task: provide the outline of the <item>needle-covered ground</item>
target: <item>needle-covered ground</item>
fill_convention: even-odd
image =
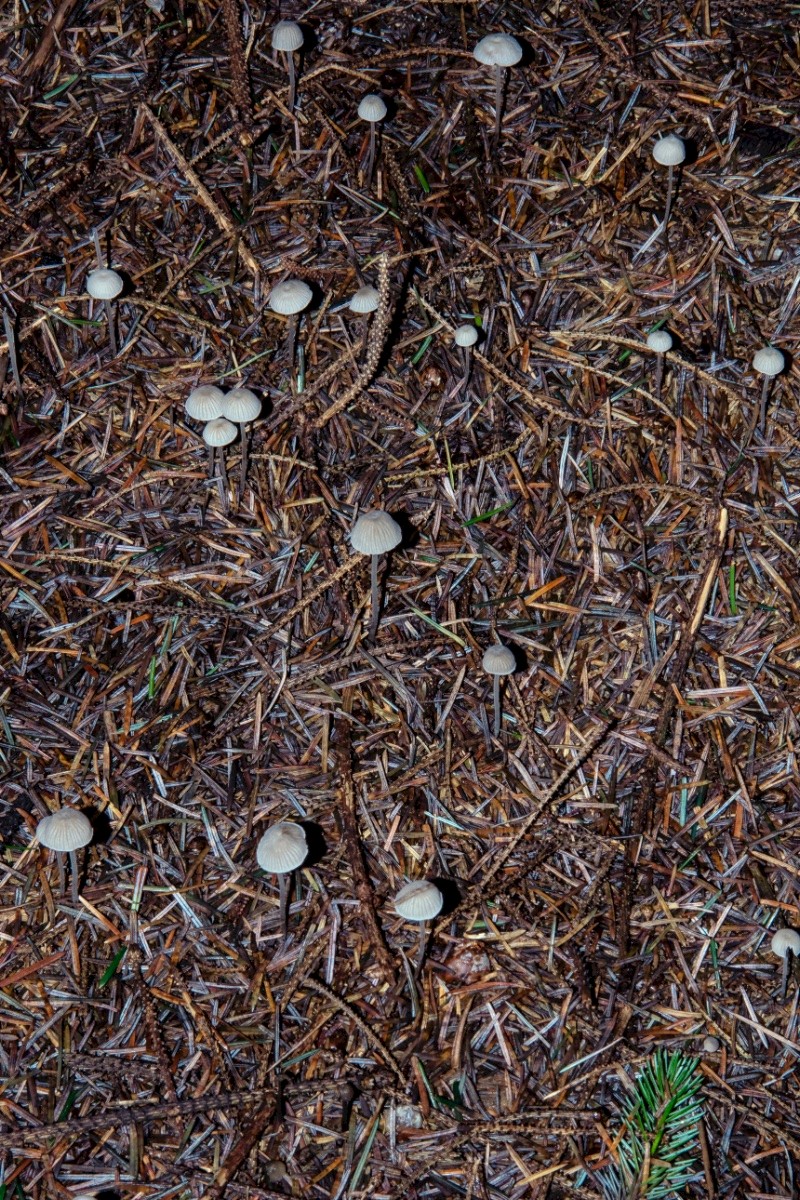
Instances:
[[[798,346],[800,34],[791,4],[723,0],[376,5],[325,0],[308,7],[183,0],[11,0],[0,7],[0,284],[2,288],[0,556],[0,939],[2,1196],[19,1200],[301,1197],[657,1197],[660,1145],[626,1181],[620,1141],[636,1075],[696,1054],[701,1087],[688,1098],[688,1197],[792,1197],[800,1157],[798,967],[769,949],[776,929],[800,925],[797,740],[800,681]],[[242,437],[211,455],[183,403],[197,384],[250,388],[262,401],[241,491]],[[348,541],[355,518],[374,507],[392,513],[404,540],[378,563],[380,619],[373,639],[370,564]],[[38,820],[68,803],[91,817],[94,843],[77,853],[77,907],[69,863],[34,840]],[[310,856],[284,886],[256,866],[257,840],[279,819],[304,823]],[[487,32],[515,34],[524,56],[501,77],[501,132],[496,140],[496,73],[470,53]],[[445,908],[427,924],[402,920],[392,903],[401,886],[434,879]],[[312,305],[295,321],[268,307],[271,287],[292,276],[313,288]],[[287,56],[272,50],[271,29],[280,18],[302,22],[293,117]],[[498,640],[514,651],[517,671],[499,679],[500,734],[483,652]],[[651,149],[668,132],[686,143],[663,229],[670,179]],[[84,282],[99,264],[124,276],[120,298],[90,302]],[[786,358],[774,379],[752,370],[753,354],[773,343]],[[374,130],[356,114],[365,93],[381,94],[389,112]],[[368,284],[381,292],[376,313],[353,314],[346,301]],[[663,327],[674,339],[666,356],[646,348],[647,334]],[[481,332],[475,347],[454,345],[453,330],[470,323]]]

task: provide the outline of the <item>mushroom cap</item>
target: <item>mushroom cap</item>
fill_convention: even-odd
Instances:
[[[109,300],[115,298],[123,291],[124,281],[121,275],[112,269],[98,268],[90,272],[86,280],[86,290],[93,299]]]
[[[66,806],[40,820],[36,832],[40,844],[49,849],[62,852],[74,851],[87,845],[91,842],[93,835],[92,825],[84,813],[71,806]]]
[[[721,1047],[721,1044],[718,1038],[712,1035],[708,1035],[703,1039],[702,1048],[705,1053],[713,1054],[719,1051]]]
[[[271,43],[273,49],[284,52],[292,52],[301,48],[304,42],[304,37],[301,26],[295,22],[287,20],[281,20],[272,28]]]
[[[476,344],[478,340],[478,332],[474,325],[470,324],[462,324],[454,330],[454,341],[457,346],[462,347],[470,347]]]
[[[233,423],[245,424],[256,419],[261,414],[261,401],[253,392],[246,388],[237,388],[232,390],[224,396],[223,401],[222,416]]]
[[[659,354],[667,353],[673,347],[673,339],[670,333],[663,329],[653,330],[647,337],[646,342],[649,349]]]
[[[654,160],[660,165],[667,166],[673,166],[681,164],[686,159],[686,148],[682,139],[673,134],[669,134],[655,142],[652,152]]]
[[[351,546],[359,553],[370,555],[376,555],[387,553],[396,547],[402,540],[402,529],[389,513],[381,508],[361,513],[350,531]]]
[[[394,902],[395,909],[399,916],[412,921],[424,921],[432,919],[437,916],[443,907],[444,897],[434,882],[426,880],[416,880],[402,887],[395,897]]]
[[[313,297],[312,289],[302,280],[292,278],[279,283],[271,290],[268,300],[268,305],[271,310],[282,315],[293,315],[307,308]]]
[[[348,308],[355,313],[362,314],[367,314],[374,311],[378,308],[380,301],[380,292],[374,286],[368,285],[358,289],[351,298],[348,304]]]
[[[211,447],[220,447],[231,443],[237,435],[237,427],[224,417],[209,420],[205,425],[202,434],[204,442]]]
[[[259,841],[256,852],[257,863],[265,871],[277,874],[289,873],[301,866],[308,854],[308,845],[305,831],[298,823],[283,821],[273,825],[264,833]]]
[[[758,373],[770,377],[776,376],[782,371],[785,364],[785,356],[781,351],[772,346],[765,346],[756,352],[752,361],[752,367]]]
[[[493,33],[487,35],[478,42],[473,50],[473,56],[476,61],[484,65],[502,67],[506,68],[514,65],[520,61],[523,52],[520,43],[513,36],[503,33]]]
[[[379,94],[369,93],[363,97],[359,104],[357,112],[359,117],[363,120],[370,123],[377,123],[381,121],[386,117],[388,110],[383,98]]]
[[[484,653],[482,660],[482,667],[485,672],[493,676],[506,676],[514,673],[516,669],[516,659],[510,648],[498,642],[488,647]]]
[[[789,928],[780,928],[772,937],[771,946],[772,952],[777,956],[785,959],[790,951],[795,956],[800,956],[800,933],[793,929]]]
[[[218,418],[223,415],[223,404],[224,394],[221,389],[213,385],[201,385],[191,391],[185,402],[186,415],[195,420],[208,421]]]

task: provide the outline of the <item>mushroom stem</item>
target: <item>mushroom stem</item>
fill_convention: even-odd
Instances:
[[[503,100],[504,100],[504,89],[506,70],[497,64],[494,68],[495,78],[495,116],[494,139],[495,144],[499,144],[501,128]]]
[[[239,501],[243,497],[245,488],[248,462],[248,438],[247,429],[244,423],[239,423],[241,446],[241,467],[239,493]]]
[[[287,51],[285,56],[287,63],[287,68],[289,79],[289,92],[287,105],[289,112],[293,114],[296,94],[296,75],[293,52]]]
[[[365,170],[365,186],[369,187],[371,183],[375,158],[376,138],[376,126],[375,122],[370,122],[370,129],[369,146],[368,153],[367,162]]]
[[[668,250],[668,224],[672,206],[674,186],[674,167],[669,164],[667,172],[667,192],[665,208],[663,220],[663,234],[665,246]]]
[[[760,402],[759,423],[759,429],[763,431],[765,423],[767,403],[772,382],[772,377],[765,376],[763,382]]]
[[[781,1003],[786,1000],[789,979],[791,974],[794,956],[788,949],[782,961],[780,992]]]
[[[494,719],[494,736],[498,737],[500,732],[502,716],[500,692],[500,677],[496,674],[493,678],[493,697]]]
[[[664,368],[664,360],[662,355],[658,355],[656,361],[656,369],[654,385],[654,393],[657,398],[660,402]]]
[[[299,322],[300,317],[296,314],[291,314],[288,319],[286,343],[290,375],[293,391],[295,386],[294,371],[295,356]]]
[[[116,357],[118,352],[116,337],[114,326],[114,318],[113,309],[110,301],[104,299],[103,304],[108,326],[109,338],[109,344],[112,357]]]
[[[420,924],[420,930],[417,956],[413,971],[414,977],[418,978],[424,961],[428,938],[428,932],[429,922],[425,921]]]
[[[63,858],[61,854],[56,853],[56,859],[59,877],[59,886],[60,896],[64,897],[66,890],[66,878]]]
[[[287,874],[282,873],[278,876],[279,892],[279,909],[281,925],[282,937],[286,938],[288,930],[289,901],[291,890],[291,876]]]
[[[228,513],[228,480],[225,459],[224,449],[220,446],[219,451],[219,462],[220,466],[219,481],[220,500],[225,513]]]
[[[371,613],[368,637],[369,643],[374,642],[377,634],[379,615],[378,565],[378,555],[374,554],[371,557]]]
[[[472,363],[471,351],[469,347],[464,347],[463,350],[464,374],[463,379],[463,387],[465,392],[467,394],[470,377],[471,375]]]
[[[71,878],[71,894],[74,908],[79,908],[78,873],[77,855],[75,851],[69,851],[70,870]]]
[[[208,476],[209,480],[214,480],[215,456],[215,446],[209,446],[209,472]]]

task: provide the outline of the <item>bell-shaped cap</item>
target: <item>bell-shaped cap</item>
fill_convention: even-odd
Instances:
[[[466,348],[475,345],[478,340],[478,331],[474,325],[470,324],[462,324],[454,330],[454,341],[457,346]]]
[[[123,291],[124,281],[121,275],[113,269],[99,268],[90,272],[86,280],[86,290],[93,299],[107,300],[114,299]]]
[[[221,417],[210,421],[205,425],[202,434],[204,442],[211,447],[220,447],[230,444],[236,438],[237,432],[236,426],[226,419]]]
[[[386,117],[388,110],[383,98],[379,95],[370,93],[364,96],[360,102],[358,108],[358,116],[363,120],[370,123],[377,123],[381,121]]]
[[[433,919],[439,914],[443,906],[444,898],[438,887],[432,881],[418,880],[405,885],[396,895],[394,901],[394,906],[397,914],[407,920],[422,922]]]
[[[373,286],[367,285],[360,288],[351,298],[348,304],[348,308],[355,313],[360,314],[368,314],[378,309],[380,301],[380,292]]]
[[[240,424],[246,424],[256,419],[261,414],[261,401],[253,392],[246,388],[236,388],[224,395],[222,416],[228,420]]]
[[[476,61],[484,65],[507,68],[516,65],[522,57],[522,47],[514,36],[503,33],[492,33],[481,39],[474,48],[473,55]]]
[[[487,647],[482,659],[482,666],[484,671],[493,676],[506,676],[514,673],[516,669],[516,659],[511,649],[501,643],[496,643]]]
[[[663,329],[653,331],[647,336],[646,343],[649,349],[659,354],[667,353],[673,347],[673,339],[669,332]]]
[[[211,421],[223,415],[223,402],[224,394],[221,389],[213,385],[201,385],[191,391],[185,403],[185,412],[190,418],[201,421]]]
[[[800,933],[794,929],[788,928],[781,928],[772,936],[771,947],[772,951],[777,957],[786,958],[789,952],[796,956],[800,956]]]
[[[303,46],[304,36],[301,26],[295,22],[287,20],[281,20],[273,27],[271,35],[271,44],[273,49],[283,52],[294,52]]]
[[[782,371],[785,364],[785,358],[783,352],[772,346],[765,346],[756,352],[752,361],[753,369],[758,373],[770,377],[776,376]]]
[[[84,813],[71,806],[65,806],[56,812],[41,819],[38,824],[36,833],[40,844],[49,849],[62,852],[71,852],[86,846],[91,842],[93,835],[92,825]]]
[[[675,166],[683,163],[686,157],[686,148],[682,139],[673,134],[669,134],[655,142],[652,153],[655,162],[663,166]]]
[[[721,1044],[718,1038],[709,1034],[703,1039],[702,1048],[705,1053],[712,1054],[716,1053],[721,1049]]]
[[[305,830],[298,824],[287,820],[273,825],[262,835],[257,847],[256,856],[258,864],[264,871],[277,874],[290,873],[302,865],[308,854],[308,845]]]
[[[402,529],[387,511],[380,509],[376,509],[360,514],[350,533],[351,544],[357,552],[368,555],[376,555],[387,553],[396,547],[402,540]]]
[[[287,279],[273,287],[268,297],[268,305],[271,310],[282,315],[294,315],[307,308],[313,297],[313,293],[310,287],[301,279]]]

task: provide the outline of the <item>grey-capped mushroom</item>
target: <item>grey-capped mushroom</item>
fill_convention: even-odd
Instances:
[[[277,284],[271,289],[268,299],[268,306],[273,312],[287,317],[287,332],[286,345],[293,385],[296,341],[302,314],[310,305],[313,298],[312,289],[302,279],[290,278]]]
[[[116,358],[117,348],[117,341],[114,326],[114,312],[112,308],[111,301],[115,299],[122,293],[124,286],[124,280],[118,272],[110,268],[98,267],[89,273],[86,280],[86,291],[93,300],[97,300],[102,303],[108,327],[109,343],[112,355]],[[96,238],[96,243],[99,248],[99,239]]]
[[[279,903],[282,931],[286,935],[288,922],[289,876],[302,866],[308,856],[308,843],[305,831],[299,824],[289,821],[281,821],[268,828],[257,844],[256,857],[258,865],[266,872],[277,875],[279,890]]]
[[[89,845],[93,836],[93,828],[85,814],[71,806],[65,806],[55,812],[41,819],[37,825],[36,834],[39,842],[42,846],[59,854],[68,853],[70,864],[72,897],[75,907],[79,905],[78,887],[77,850]],[[59,857],[58,864],[62,895],[64,890],[63,863]]]
[[[224,392],[219,387],[212,385],[200,385],[192,390],[186,400],[185,405],[186,415],[192,419],[205,422],[217,419],[223,415],[223,406]]]
[[[399,916],[406,920],[418,922],[424,922],[434,919],[441,911],[444,901],[442,893],[434,882],[427,880],[417,880],[407,884],[399,890],[394,899],[394,907]]]
[[[454,330],[453,339],[456,346],[460,349],[463,363],[463,376],[459,389],[468,387],[472,365],[472,349],[478,341],[479,334],[477,329],[472,323],[464,323]]]
[[[224,396],[222,414],[225,419],[238,425],[242,450],[239,498],[244,494],[248,459],[248,438],[247,426],[259,417],[261,410],[261,401],[252,391],[246,388],[234,388]]]
[[[381,508],[361,513],[350,531],[351,546],[357,552],[371,557],[371,615],[369,640],[373,641],[377,632],[379,616],[378,565],[379,556],[390,552],[399,545],[402,539],[402,529],[389,513]]]
[[[789,954],[800,957],[800,932],[791,928],[781,928],[774,933],[771,942],[771,951],[778,957],[786,959]]]
[[[495,79],[495,116],[494,141],[498,144],[501,129],[505,82],[508,68],[517,64],[522,58],[522,46],[512,35],[501,33],[493,33],[485,36],[474,47],[473,56],[477,62],[493,68]]]
[[[363,97],[358,106],[357,112],[360,119],[369,124],[369,147],[367,163],[365,170],[365,183],[368,187],[371,182],[376,156],[376,148],[380,123],[386,118],[388,111],[387,105],[381,96],[372,92]]]
[[[667,167],[667,189],[665,209],[662,225],[665,243],[667,239],[667,229],[672,205],[674,189],[674,172],[686,159],[686,147],[682,139],[673,134],[669,134],[656,141],[652,151],[654,161],[659,165]]]
[[[274,50],[283,54],[285,58],[289,80],[289,93],[287,107],[292,114],[294,109],[296,92],[296,73],[294,59],[294,53],[302,48],[304,41],[304,35],[301,27],[298,23],[288,20],[281,20],[272,28],[271,43]]]
[[[705,1035],[702,1045],[703,1052],[709,1054],[717,1054],[722,1046],[719,1039],[713,1035]]]
[[[499,736],[502,718],[502,712],[500,690],[500,679],[514,673],[516,669],[516,659],[512,649],[499,642],[489,646],[483,654],[482,663],[483,670],[493,678],[494,736]]]
[[[380,293],[378,289],[370,285],[365,285],[357,290],[348,302],[348,306],[349,310],[358,315],[365,315],[376,311],[380,303]]]
[[[221,503],[226,512],[228,507],[228,483],[225,459],[223,448],[234,441],[237,433],[236,425],[222,416],[207,422],[204,427],[202,433],[203,440],[209,448],[209,478],[213,480],[215,459],[217,456],[220,466],[219,490]]]
[[[657,355],[656,364],[656,372],[654,386],[655,396],[660,400],[664,368],[664,360],[663,355],[669,352],[673,345],[673,339],[670,333],[664,329],[658,329],[650,332],[646,340],[647,347]]]
[[[766,345],[755,353],[752,362],[752,367],[755,372],[763,377],[759,410],[759,424],[763,428],[766,416],[766,409],[773,380],[783,369],[785,365],[785,357],[782,351],[771,345]]]

